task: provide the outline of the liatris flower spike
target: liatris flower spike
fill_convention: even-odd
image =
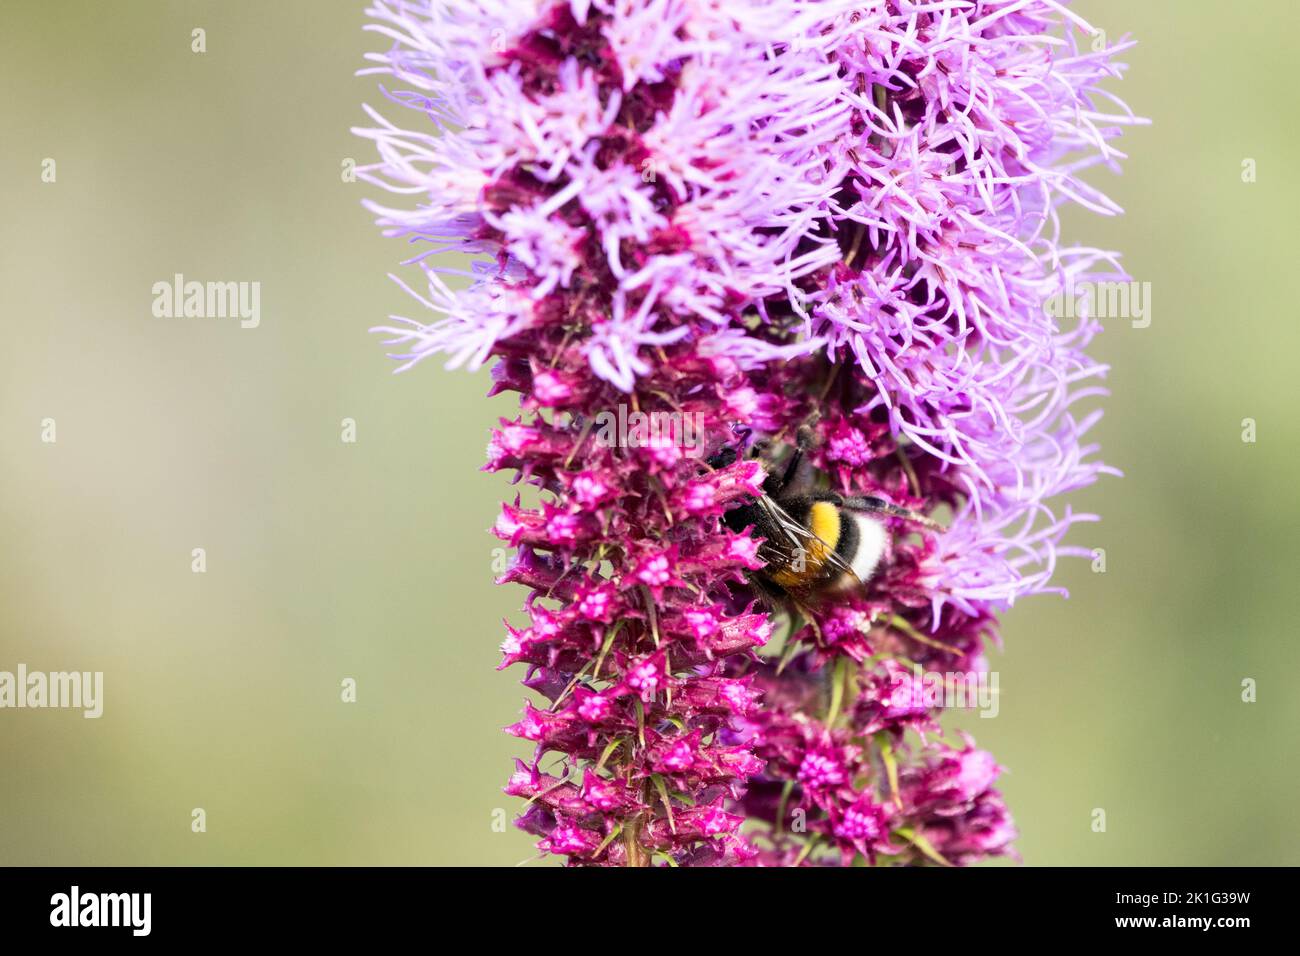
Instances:
[[[486,470],[513,472],[522,493],[503,507],[494,532],[517,550],[501,582],[525,586],[524,622],[506,625],[502,667],[521,665],[533,699],[508,731],[531,746],[505,788],[525,801],[517,822],[548,853],[573,865],[966,864],[1008,853],[1016,831],[995,785],[1000,769],[989,754],[942,735],[938,718],[956,686],[989,689],[985,646],[996,638],[997,616],[1021,596],[1047,591],[1069,528],[1094,518],[1059,507],[1058,497],[1108,472],[1086,440],[1104,369],[1084,352],[1100,323],[1083,307],[1065,324],[1048,305],[1083,282],[1122,278],[1114,254],[1061,245],[1057,208],[1068,202],[1107,216],[1119,210],[1079,175],[1122,158],[1113,140],[1135,117],[1100,86],[1120,73],[1114,45],[1056,0],[376,0],[369,26],[391,46],[370,57],[403,126],[370,109],[379,161],[360,172],[395,198],[371,207],[386,235],[408,239],[422,290],[406,287],[431,316],[393,319],[382,331],[403,370],[439,352],[452,367],[492,365],[493,393],[517,392],[521,410],[491,433]],[[471,257],[468,274],[437,265],[448,251]]]

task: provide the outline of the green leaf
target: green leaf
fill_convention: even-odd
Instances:
[[[595,769],[598,771],[602,770],[608,760],[621,745],[626,742],[627,738],[623,736],[619,736],[610,741],[602,753],[597,764]]]
[[[620,835],[623,830],[623,824],[619,823],[615,827],[604,839],[598,847],[593,855],[597,856],[601,853]]]
[[[831,700],[825,723],[827,728],[832,728],[838,716],[843,699],[846,679],[848,671],[848,658],[840,657],[836,659],[832,679]]]
[[[960,658],[961,652],[952,646],[921,634],[907,621],[899,615],[891,615],[889,623],[891,627],[918,642],[944,651]]]
[[[802,864],[819,842],[819,837],[814,834],[805,844],[799,855],[794,862],[793,866],[797,867]]]
[[[556,783],[549,787],[536,793],[525,802],[523,806],[526,808],[539,799],[552,792],[567,783],[569,779],[568,775],[567,775],[556,782]]]
[[[637,725],[637,734],[638,740],[642,747],[646,747],[645,730],[645,714],[643,702],[638,698],[634,698],[633,703],[636,715]]]
[[[795,781],[791,779],[786,781],[783,787],[778,806],[776,820],[776,833],[781,834],[784,829],[784,819],[789,798],[795,785]]]
[[[950,867],[954,865],[941,855],[925,837],[916,833],[910,828],[903,827],[895,830],[895,834],[901,837],[916,846],[927,858],[944,867]]]
[[[800,650],[800,645],[795,636],[801,628],[803,621],[802,617],[796,615],[791,617],[790,629],[786,638],[776,671],[779,676]]]
[[[896,806],[901,810],[902,806],[899,790],[898,766],[893,750],[886,733],[876,735],[876,741],[880,750],[882,761],[885,766],[892,795]]]
[[[600,671],[604,661],[617,635],[623,626],[624,621],[620,620],[613,625],[610,629],[603,644],[598,656],[593,673],[593,680],[599,678]]]
[[[650,778],[659,794],[666,810],[671,833],[676,834],[675,821],[668,791],[664,779],[660,773],[651,773]]]

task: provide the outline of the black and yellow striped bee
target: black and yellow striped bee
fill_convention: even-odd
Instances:
[[[763,493],[752,502],[735,507],[722,516],[724,524],[736,533],[749,528],[751,534],[763,540],[758,553],[767,566],[753,576],[756,584],[772,598],[791,600],[798,608],[814,608],[834,595],[848,593],[870,579],[889,549],[890,535],[882,517],[897,517],[934,530],[943,530],[933,519],[873,496],[846,496],[833,491],[815,490],[815,476],[805,454],[811,443],[811,429],[801,427],[793,452],[781,473],[771,472],[763,483]],[[725,466],[736,459],[736,452],[728,447],[709,462],[715,467]]]

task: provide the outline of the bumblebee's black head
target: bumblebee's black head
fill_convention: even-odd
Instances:
[[[705,461],[711,469],[719,469],[727,467],[743,457],[749,444],[753,429],[747,426],[738,424],[731,427],[733,440],[721,446],[716,453]]]
[[[729,466],[739,459],[740,455],[736,447],[732,445],[725,445],[716,454],[706,460],[710,468],[717,469],[725,468]]]

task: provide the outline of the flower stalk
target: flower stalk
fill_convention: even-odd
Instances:
[[[390,103],[409,112],[410,129],[370,111],[379,159],[360,175],[395,195],[394,205],[369,204],[385,234],[412,242],[424,292],[403,284],[432,315],[380,327],[403,370],[439,353],[454,367],[491,366],[492,392],[518,395],[519,413],[493,429],[484,470],[512,473],[520,489],[493,529],[516,553],[500,582],[524,587],[524,620],[507,626],[501,667],[522,667],[532,699],[508,731],[528,746],[505,790],[525,801],[517,824],[568,865],[964,865],[1011,852],[1015,829],[995,783],[1001,768],[966,737],[944,736],[925,674],[984,675],[999,616],[1022,596],[1049,591],[1057,559],[1087,552],[1064,539],[1086,516],[1059,507],[1059,497],[1109,472],[1086,441],[1105,369],[1085,353],[1101,323],[1084,308],[1067,326],[1045,306],[1078,283],[1124,277],[1113,253],[1061,244],[1057,208],[1067,201],[1108,216],[1120,210],[1079,175],[1091,165],[1117,166],[1116,136],[1138,120],[1103,89],[1128,41],[1094,49],[1092,28],[1056,0],[928,4],[881,0],[474,0],[374,0],[370,27],[391,46],[370,58]],[[879,554],[854,586],[806,603],[772,595],[772,556],[754,527],[732,528],[725,517],[771,493],[800,434],[815,493],[890,504],[876,526]],[[472,257],[468,273],[437,264],[451,250]],[[768,646],[783,616],[790,632],[780,654]]]

